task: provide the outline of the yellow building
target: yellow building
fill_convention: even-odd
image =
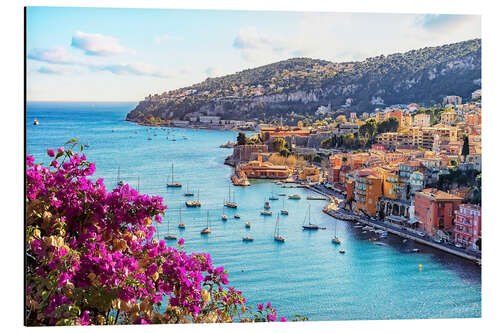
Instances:
[[[298,176],[298,179],[301,181],[315,182],[319,182],[319,177],[320,173],[319,172],[319,168],[318,168],[314,166],[310,166],[308,167],[304,167],[301,171]]]

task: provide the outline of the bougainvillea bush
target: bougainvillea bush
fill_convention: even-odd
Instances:
[[[167,208],[161,197],[141,194],[127,185],[119,186],[108,193],[101,178],[93,182],[89,177],[95,172],[95,165],[87,161],[81,145],[74,138],[57,150],[48,149],[47,153],[52,159],[49,166],[36,164],[32,156],[26,157],[26,323],[31,326],[46,325],[95,325],[128,324],[194,323],[277,321],[276,310],[270,305],[258,304],[255,312],[245,304],[245,299],[240,292],[228,286],[227,273],[223,267],[213,267],[209,253],[186,254],[183,250],[183,239],[179,241],[175,248],[167,246],[164,241],[154,239],[155,230],[153,222],[161,223],[161,216]]]

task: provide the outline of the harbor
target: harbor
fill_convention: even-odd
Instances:
[[[27,151],[41,161],[46,161],[46,147],[57,147],[72,137],[79,137],[82,142],[89,142],[89,148],[84,151],[88,160],[95,162],[98,170],[94,179],[103,178],[108,191],[116,187],[118,167],[120,170],[120,180],[143,193],[161,196],[168,207],[163,223],[159,224],[158,238],[162,240],[169,235],[185,239],[184,247],[187,253],[209,252],[215,265],[225,265],[231,285],[243,291],[250,304],[270,301],[291,318],[298,312],[314,320],[351,319],[473,317],[481,316],[480,271],[477,265],[458,257],[423,245],[419,253],[410,252],[420,243],[410,237],[406,244],[393,232],[384,240],[372,241],[373,236],[354,227],[354,223],[341,221],[323,213],[323,208],[331,200],[307,200],[307,197],[325,197],[321,190],[294,183],[278,184],[267,179],[249,180],[250,186],[231,186],[232,168],[223,164],[229,149],[219,148],[222,143],[235,141],[237,133],[217,131],[170,129],[170,140],[166,140],[167,131],[159,127],[150,128],[123,121],[124,115],[131,106],[124,104],[98,106],[102,112],[80,105],[58,106],[49,108],[42,103],[28,106],[28,119],[38,118],[40,125],[28,127]],[[303,230],[304,220],[310,204],[310,223],[326,229],[314,230]],[[270,205],[271,216],[260,215],[266,200]],[[187,208],[185,202],[199,199],[201,207]],[[226,201],[237,202],[237,209],[223,206]],[[466,302],[471,305],[465,309],[452,305]],[[333,244],[332,239],[336,233],[342,244]],[[423,297],[419,291],[423,286],[430,292]],[[170,183],[180,183],[182,187],[166,187]],[[177,139],[185,135],[188,139],[172,141],[174,133]],[[273,236],[283,236],[285,242],[276,241]],[[167,246],[175,246],[176,240],[167,240]],[[207,234],[200,234],[207,225],[211,232]],[[454,303],[443,304],[442,300],[452,298]],[[276,232],[278,214],[280,233]],[[273,194],[280,200],[268,200]],[[280,215],[283,208],[289,215]],[[73,120],[61,122],[60,117]],[[227,216],[227,220],[220,219],[223,213]],[[185,192],[191,192],[193,196],[185,196]],[[314,304],[304,309],[303,304]],[[185,228],[179,228],[180,219]],[[375,286],[368,291],[367,284]],[[376,306],[384,301],[385,307]],[[423,309],[415,314],[414,308]]]

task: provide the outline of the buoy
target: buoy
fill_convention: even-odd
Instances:
[[[422,268],[422,264],[419,264],[419,269],[421,272]]]

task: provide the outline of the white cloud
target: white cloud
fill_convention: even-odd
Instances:
[[[168,78],[172,76],[171,74],[164,70],[160,69],[153,65],[144,63],[133,63],[129,64],[108,65],[102,66],[96,68],[97,70],[108,71],[114,74],[121,75],[132,75],[147,76],[163,78]]]
[[[72,38],[71,46],[83,50],[86,54],[90,55],[101,56],[105,56],[121,54],[135,54],[135,51],[127,48],[121,45],[119,41],[115,38],[110,36],[105,36],[101,34],[94,34],[77,31]]]
[[[294,57],[308,57],[329,60],[336,62],[362,60],[368,57],[405,51],[430,46],[435,46],[480,37],[480,16],[452,15],[371,14],[321,13],[304,13],[301,18],[289,32],[278,34],[251,27],[241,28],[233,41],[233,47],[239,51],[243,59],[251,65],[255,66]]]
[[[218,67],[209,67],[204,71],[207,76],[211,78],[222,76],[229,74],[224,68]]]
[[[161,43],[170,39],[171,39],[171,36],[167,35],[169,34],[165,34],[161,36],[156,36],[154,39],[155,43],[157,44],[161,44]]]
[[[38,68],[37,72],[42,74],[57,75],[62,75],[66,76],[68,75],[79,74],[83,71],[74,67],[63,66],[57,65],[52,65],[48,64],[50,65],[44,65],[39,68]]]
[[[62,47],[56,47],[49,49],[33,49],[29,51],[27,56],[29,60],[30,59],[44,62],[52,64],[74,64],[79,62],[78,60],[68,53],[66,49]]]

